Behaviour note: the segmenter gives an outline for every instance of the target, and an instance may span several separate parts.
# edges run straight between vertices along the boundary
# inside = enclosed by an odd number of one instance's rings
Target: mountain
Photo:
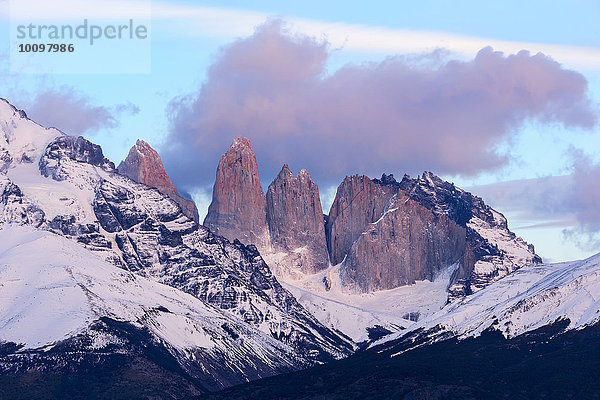
[[[267,222],[270,234],[271,252],[267,252],[267,261],[270,267],[275,269],[276,276],[289,276],[309,274],[325,269],[329,266],[325,236],[323,214],[321,206],[318,188],[307,171],[302,169],[295,178],[286,163],[276,178],[269,186],[266,196],[267,210]]]
[[[232,239],[236,238],[246,243],[254,243],[279,280],[324,324],[360,342],[408,327],[419,319],[437,312],[447,303],[476,292],[525,265],[541,263],[533,247],[510,231],[505,217],[487,205],[479,198],[428,172],[415,179],[405,175],[399,183],[392,175],[383,174],[380,180],[361,175],[347,176],[339,186],[329,213],[323,220],[318,188],[307,171],[302,170],[296,178],[286,164],[268,188],[264,202],[257,161],[248,139],[238,137],[221,159],[218,167],[212,202],[204,224]],[[345,320],[358,321],[350,325]]]
[[[338,270],[342,284],[349,290],[366,293],[388,290],[426,280],[431,281],[449,268],[454,271],[449,282],[448,301],[476,292],[490,283],[527,264],[542,262],[532,246],[526,243],[509,230],[505,217],[488,206],[481,199],[428,172],[415,179],[406,176],[398,183],[392,175],[383,174],[380,180],[357,175],[345,179],[339,186],[326,222],[322,220],[318,188],[304,169],[296,178],[286,164],[270,185],[265,198],[259,178],[257,161],[248,139],[238,137],[221,159],[218,167],[212,202],[204,224],[229,238],[255,244],[281,279],[291,283],[328,268],[330,264],[343,264]],[[324,276],[323,285],[327,288],[332,283]]]
[[[203,225],[231,240],[239,239],[242,243],[255,245],[280,279],[301,277],[327,268],[329,264],[324,231],[324,222],[318,188],[307,171],[302,169],[296,178],[286,164],[270,185],[265,196],[260,180],[257,161],[249,140],[238,136],[221,158],[217,170],[212,199]]]
[[[40,386],[40,397],[48,399],[55,389],[65,396],[85,393],[85,381],[98,387],[102,375],[112,376],[115,382],[98,388],[106,397],[117,398],[137,397],[143,394],[180,398],[279,373],[288,372],[311,363],[298,357],[290,347],[222,310],[181,291],[109,264],[71,240],[26,226],[6,225],[0,227],[0,270],[2,293],[0,300],[0,379],[3,394],[10,388],[15,391],[9,398],[19,398],[19,390],[30,389],[24,385]],[[66,380],[74,387],[63,387]],[[128,377],[135,380],[134,385],[127,382]]]
[[[221,158],[217,170],[212,200],[203,224],[210,230],[231,240],[237,239],[246,244],[252,244],[262,250],[269,247],[269,236],[266,217],[266,198],[261,185],[256,159],[249,140],[245,138],[237,137],[227,151]]]
[[[599,390],[593,375],[600,365],[594,349],[600,342],[600,255],[580,262],[543,265],[532,247],[510,231],[505,218],[481,199],[428,172],[416,178],[406,176],[399,182],[386,173],[379,179],[356,175],[342,181],[329,215],[323,218],[317,186],[306,170],[295,176],[285,164],[265,195],[258,176],[258,166],[248,139],[238,138],[220,160],[208,224],[221,233],[234,236],[230,240],[199,224],[169,195],[120,173],[97,144],[40,126],[5,101],[0,101],[0,387],[7,398],[276,398],[588,398]],[[150,170],[164,172],[157,157],[140,142],[131,162],[142,176]],[[272,273],[268,263],[273,265],[282,283]]]
[[[448,183],[431,173],[427,172],[417,179],[406,176],[398,183],[392,175],[383,174],[380,180],[357,175],[345,179],[339,187],[326,224],[328,247],[332,261],[338,263],[325,270],[295,281],[286,281],[287,286],[300,300],[305,307],[313,311],[323,323],[340,330],[357,341],[372,339],[374,331],[382,335],[421,325],[421,320],[436,313],[447,304],[472,294],[526,265],[534,265],[542,262],[532,247],[510,231],[504,216],[487,206],[483,200]],[[355,315],[358,310],[362,318],[355,318],[356,323],[349,325],[341,322]],[[340,311],[339,302],[350,307]]]
[[[446,215],[460,226],[466,228],[466,240],[465,253],[461,260],[460,265],[449,289],[449,300],[474,293],[493,282],[526,265],[542,263],[541,259],[535,252],[534,246],[529,244],[509,230],[506,218],[500,213],[485,204],[482,199],[451,184],[442,180],[430,172],[426,172],[420,177],[415,179],[405,176],[398,185],[409,197],[431,211],[435,215]]]
[[[213,394],[201,395],[201,399],[230,399],[253,398],[259,395],[261,399],[384,399],[391,398],[414,399],[540,399],[595,398],[600,390],[600,384],[596,377],[600,362],[597,351],[600,341],[600,254],[586,260],[559,264],[525,266],[494,282],[472,295],[446,305],[442,310],[403,332],[387,336],[367,350],[359,352],[345,359],[307,370],[266,379]]]
[[[450,268],[456,268],[450,282],[449,300],[470,294],[526,264],[542,262],[532,247],[508,230],[506,219],[488,206],[479,198],[454,186],[429,172],[425,172],[421,177],[413,179],[406,175],[400,183],[391,176],[383,174],[382,178],[372,180],[364,176],[354,176],[345,179],[338,189],[327,223],[328,248],[333,263],[345,262],[341,270],[342,280],[362,292],[371,292],[391,289],[423,280],[433,280],[440,271]]]
[[[25,225],[51,232],[77,243],[81,251],[88,250],[105,261],[126,271],[187,293],[209,307],[216,308],[243,326],[252,337],[276,339],[285,349],[286,355],[281,361],[293,370],[342,357],[350,353],[354,347],[350,340],[322,325],[277,281],[254,246],[247,246],[237,241],[232,242],[197,224],[183,213],[177,203],[158,190],[119,174],[113,163],[105,158],[100,147],[81,137],[68,136],[54,129],[46,129],[36,124],[5,101],[0,101],[0,150],[6,161],[0,176],[0,224]],[[230,376],[219,383],[229,385],[276,371],[254,361],[248,372],[231,362],[224,365]],[[243,364],[246,357],[240,346],[250,339],[236,332],[238,338],[227,348]],[[111,317],[118,321],[130,320],[118,314]],[[84,282],[80,282],[85,291],[89,290]],[[207,321],[195,321],[203,327]]]
[[[431,336],[431,340],[437,340],[437,336],[446,337],[448,334],[462,338],[479,336],[484,330],[491,329],[499,332],[507,338],[512,338],[559,321],[569,321],[564,325],[565,330],[580,329],[597,324],[600,320],[600,255],[595,255],[585,260],[567,263],[530,265],[512,273],[472,295],[451,303],[438,312],[421,321],[418,329],[436,331],[436,335]],[[391,335],[388,339],[393,339],[396,335]]]
[[[159,155],[149,144],[142,140],[137,140],[136,144],[131,148],[126,159],[119,164],[118,169],[119,173],[135,181],[157,189],[163,194],[165,194],[179,205],[183,213],[189,218],[198,222],[198,212],[193,201],[185,199],[180,195],[167,174],[165,170],[161,159]]]
[[[354,286],[357,290],[367,293],[390,289],[424,280],[432,280],[438,272],[451,266],[459,261],[465,251],[465,231],[444,214],[436,215],[408,197],[405,193],[393,185],[382,184],[363,176],[347,177],[340,186],[332,207],[327,226],[332,259],[334,263],[345,262],[341,270],[342,278],[346,286]]]

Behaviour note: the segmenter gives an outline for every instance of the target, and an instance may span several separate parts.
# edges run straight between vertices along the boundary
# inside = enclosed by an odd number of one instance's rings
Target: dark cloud
[[[170,173],[179,186],[190,187],[212,183],[219,156],[228,148],[234,136],[243,135],[251,139],[265,180],[273,178],[285,161],[295,170],[306,167],[321,185],[337,184],[344,175],[358,173],[377,175],[384,171],[413,173],[427,170],[450,175],[473,175],[505,165],[511,156],[497,152],[497,146],[511,137],[526,120],[561,123],[568,127],[590,128],[596,125],[597,117],[587,96],[587,81],[579,73],[563,69],[560,64],[542,54],[532,55],[525,51],[508,56],[484,47],[472,61],[414,62],[404,57],[392,57],[381,62],[346,66],[328,75],[326,66],[330,52],[326,43],[287,32],[281,21],[271,21],[257,29],[251,37],[238,40],[223,49],[208,72],[206,80],[197,93],[173,100],[170,106],[171,132],[162,153]]]
[[[49,89],[39,92],[30,102],[26,108],[29,117],[42,125],[55,127],[71,135],[93,134],[102,129],[115,128],[118,124],[118,116],[124,114],[135,114],[139,113],[139,108],[131,103],[117,105],[113,107],[97,106],[92,104],[90,99],[85,95],[69,87],[62,87],[58,89]]]

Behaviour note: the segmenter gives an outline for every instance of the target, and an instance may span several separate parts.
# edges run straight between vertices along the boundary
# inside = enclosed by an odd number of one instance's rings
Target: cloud
[[[137,114],[141,110],[135,105],[130,103],[117,105],[113,107],[97,106],[92,104],[90,99],[85,95],[67,86],[56,89],[46,89],[36,94],[26,107],[28,116],[42,125],[55,127],[71,135],[93,134],[102,129],[114,128],[118,126],[118,116],[125,114]]]
[[[208,72],[206,80],[197,93],[173,100],[170,106],[171,132],[162,151],[170,173],[178,184],[184,187],[200,186],[212,183],[219,156],[237,135],[247,135],[252,141],[264,178],[273,178],[284,162],[297,170],[306,167],[321,185],[337,184],[345,174],[363,173],[377,175],[383,172],[419,172],[426,169],[441,174],[474,175],[486,170],[494,170],[506,164],[510,157],[495,150],[497,146],[511,137],[520,125],[530,119],[563,124],[569,127],[592,128],[598,121],[587,94],[587,81],[579,73],[562,68],[560,64],[542,54],[532,55],[525,50],[510,56],[484,47],[472,61],[421,62],[398,56],[380,62],[345,66],[331,74],[327,74],[327,62],[331,51],[328,43],[290,32],[281,21],[273,20],[259,27],[252,36],[238,40],[223,48]],[[437,61],[439,54],[433,53],[430,58]]]
[[[570,194],[573,190],[574,182],[573,175],[563,175],[561,176],[551,176],[501,182],[464,188],[482,198],[485,202],[500,211],[510,213],[519,221],[525,221],[528,229],[534,226],[538,227],[542,225],[549,226],[567,226],[576,223]]]
[[[568,175],[547,177],[498,183],[467,188],[482,198],[495,209],[512,214],[512,223],[517,222],[516,229],[562,228],[563,238],[583,250],[596,252],[600,250],[600,208],[598,204],[600,197],[600,164],[596,163],[587,155],[580,150],[570,149],[568,156],[572,161],[572,173]]]
[[[94,19],[121,19],[152,20],[153,29],[164,34],[174,34],[179,40],[183,37],[211,36],[231,39],[252,34],[254,27],[270,17],[269,13],[239,8],[214,7],[159,1],[142,0],[86,0],[83,7],[81,0],[13,0],[10,12],[0,9],[0,19],[34,21],[61,21],[89,16]],[[319,37],[326,37],[333,47],[342,47],[346,50],[370,53],[403,53],[431,51],[442,47],[461,56],[473,57],[479,49],[488,45],[505,52],[516,53],[521,49],[526,48],[533,52],[543,52],[572,67],[590,69],[600,69],[600,50],[594,47],[576,46],[558,44],[497,40],[493,38],[472,36],[440,31],[397,29],[375,26],[289,17],[285,18],[295,30]]]
[[[584,153],[580,150],[571,149],[570,153],[574,161],[573,168],[573,189],[568,195],[568,205],[573,211],[578,222],[578,226],[574,228],[567,228],[563,232],[566,238],[572,241],[580,248],[587,250],[600,251],[600,209],[599,205],[600,195],[600,164],[595,163]]]

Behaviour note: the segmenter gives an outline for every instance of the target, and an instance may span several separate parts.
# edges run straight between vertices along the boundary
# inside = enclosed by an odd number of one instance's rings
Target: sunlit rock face
[[[132,147],[125,160],[121,162],[118,168],[119,173],[128,177],[135,181],[155,188],[176,202],[186,216],[198,222],[198,213],[195,205],[193,201],[183,198],[178,192],[165,170],[161,159],[159,155],[149,144],[142,140],[137,140],[136,144]]]
[[[267,249],[270,245],[266,214],[266,198],[261,185],[256,158],[252,150],[250,142],[247,138],[237,137],[226,153],[222,156],[217,169],[212,201],[209,207],[207,215],[203,224],[214,232],[231,240],[237,239],[246,245],[253,244],[260,249]]]

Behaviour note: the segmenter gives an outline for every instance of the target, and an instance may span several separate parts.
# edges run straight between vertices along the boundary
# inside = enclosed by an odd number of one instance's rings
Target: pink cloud
[[[562,68],[560,64],[543,54],[532,55],[525,51],[507,56],[490,48],[483,48],[472,61],[416,63],[402,57],[390,57],[382,62],[346,66],[328,75],[326,68],[329,50],[326,43],[308,37],[290,34],[281,21],[271,21],[257,29],[251,37],[238,40],[223,49],[209,70],[206,80],[195,94],[172,101],[170,109],[172,127],[167,145],[162,149],[168,169],[178,184],[187,187],[211,184],[218,159],[236,135],[244,135],[252,140],[264,179],[273,177],[285,161],[294,169],[307,168],[320,184],[338,183],[345,174],[364,173],[377,176],[383,171],[399,173],[430,170],[440,174],[474,175],[501,167],[509,161],[508,156],[496,152],[497,145],[510,138],[526,120],[535,119],[544,122],[557,122],[569,127],[592,128],[598,121],[587,94],[587,82],[581,74]]]
[[[66,86],[56,89],[49,89],[39,93],[31,100],[26,108],[30,118],[43,125],[55,127],[70,135],[94,134],[101,129],[113,128],[119,125],[117,117],[122,114],[135,114],[139,113],[139,108],[131,103],[117,105],[113,107],[97,106],[92,104],[91,100],[85,95]]]

